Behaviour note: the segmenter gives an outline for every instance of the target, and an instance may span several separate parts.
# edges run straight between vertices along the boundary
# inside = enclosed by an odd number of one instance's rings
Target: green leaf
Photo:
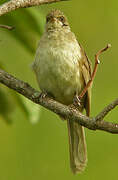
[[[7,93],[7,91],[3,91],[2,87],[1,89],[0,87],[0,116],[9,124],[11,124],[12,120],[11,122],[10,113],[12,112],[13,108],[13,107],[10,101],[9,97]]]
[[[9,13],[6,15],[1,17],[0,20],[0,24],[4,24],[12,26],[16,27],[15,28],[15,29],[11,31],[6,30],[7,33],[12,36],[20,42],[30,53],[34,53],[35,51],[35,44],[34,40],[37,40],[37,34],[39,39],[43,31],[44,27],[44,17],[42,13],[35,8],[31,8],[33,9],[22,9]]]
[[[28,114],[29,120],[32,124],[33,124],[37,123],[40,119],[41,110],[40,106],[27,99],[22,96],[23,100],[24,103],[27,108],[28,113],[29,115]]]
[[[11,91],[9,92],[14,100],[16,105],[19,107],[20,107],[20,108],[26,117],[27,119],[29,115],[29,113],[26,106],[25,105],[24,101],[21,95],[20,95],[16,92],[15,91]]]
[[[34,103],[21,95],[20,95],[17,93],[13,91],[11,91],[12,98],[14,99],[18,107],[20,107],[21,110],[29,121],[34,124],[38,122],[40,118],[40,106]]]
[[[0,3],[0,5],[5,4],[3,3],[10,1],[8,0],[1,0]]]
[[[8,25],[15,26],[15,29],[11,31],[5,30],[10,36],[12,36],[23,46],[31,53],[34,53],[35,47],[35,43],[33,42],[40,38],[44,28],[44,17],[42,13],[37,9],[36,8],[32,8],[30,9],[23,9],[12,12],[0,18],[0,24],[4,24]],[[30,120],[30,122],[35,123],[39,120],[40,116],[40,110],[39,106],[31,102],[25,98],[18,94],[6,88],[5,88],[2,90],[1,94],[0,99],[1,109],[0,114],[7,122],[8,117],[10,117],[10,115],[13,109],[15,109],[16,105],[17,104],[20,108],[26,117],[26,118]],[[1,63],[0,64],[1,69],[3,67]],[[1,92],[1,87],[0,90]],[[5,93],[4,90],[4,89],[5,89]]]

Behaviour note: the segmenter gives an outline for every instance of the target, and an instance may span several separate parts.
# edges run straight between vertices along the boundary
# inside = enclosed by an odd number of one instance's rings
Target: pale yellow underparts
[[[75,93],[79,93],[83,87],[84,86],[80,72],[79,65],[78,61],[81,59],[81,50],[79,45],[76,39],[74,34],[68,29],[64,31],[62,31],[58,29],[59,30],[55,30],[52,34],[52,31],[46,32],[45,32],[40,40],[36,54],[35,60],[33,66],[34,71],[35,71],[38,82],[41,90],[44,91],[48,92],[52,94],[56,100],[64,104],[71,104],[73,100]]]

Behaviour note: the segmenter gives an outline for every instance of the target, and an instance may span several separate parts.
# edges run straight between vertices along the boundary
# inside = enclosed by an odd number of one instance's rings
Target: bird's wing
[[[88,58],[83,48],[81,47],[82,60],[80,62],[82,74],[83,78],[84,78],[85,84],[87,84],[91,77],[92,72],[91,63]],[[91,115],[90,114],[91,104],[91,88],[92,84],[88,89],[86,95],[86,97],[84,107],[85,107],[87,116]]]

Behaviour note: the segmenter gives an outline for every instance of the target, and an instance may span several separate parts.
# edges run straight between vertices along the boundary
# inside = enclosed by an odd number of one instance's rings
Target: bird
[[[34,70],[39,87],[43,93],[45,92],[53,97],[57,101],[63,104],[68,106],[72,104],[75,97],[78,97],[79,95],[86,86],[88,82],[91,78],[91,63],[86,54],[82,46],[78,42],[74,33],[72,32],[66,16],[65,17],[64,13],[57,9],[54,9],[49,12],[46,18],[45,30],[39,41],[38,46],[36,52],[35,59],[32,65],[33,70]],[[87,162],[87,149],[85,137],[84,127],[77,122],[67,119],[68,134],[69,138],[70,165],[71,169],[74,174],[81,173],[85,169]],[[83,98],[82,98],[80,102],[80,106],[78,106],[78,111],[83,112],[85,110],[87,116],[90,116],[91,96],[91,85],[87,91]]]

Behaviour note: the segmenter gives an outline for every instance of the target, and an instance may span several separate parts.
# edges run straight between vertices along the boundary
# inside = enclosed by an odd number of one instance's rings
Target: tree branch
[[[13,30],[14,28],[15,27],[11,26],[0,24],[0,28],[8,29],[9,30]]]
[[[46,108],[61,116],[65,119],[69,119],[73,121],[76,121],[81,125],[89,129],[94,130],[101,130],[112,133],[117,134],[118,134],[118,124],[107,122],[103,120],[106,115],[113,109],[118,105],[118,99],[117,99],[110,104],[101,112],[94,118],[90,118],[82,114],[75,108],[71,108],[58,102],[57,102],[44,94],[42,94],[38,91],[31,87],[29,84],[22,81],[18,79],[4,71],[0,69],[0,83],[1,83],[10,88],[16,91],[35,103],[41,105]]]
[[[27,83],[23,82],[24,81],[19,80],[6,72],[0,69],[0,82],[10,88],[16,91],[21,94],[35,103],[39,104],[48,109],[63,117],[64,119],[68,119],[76,121],[81,125],[84,126],[89,129],[94,130],[101,130],[116,134],[118,134],[118,124],[113,123],[109,122],[106,122],[103,120],[106,115],[113,109],[118,105],[118,99],[117,99],[110,104],[94,118],[90,118],[82,114],[75,108],[71,108],[56,101],[47,96],[44,95],[46,94],[41,95],[41,93],[33,88]],[[23,8],[35,6],[56,2],[63,1],[68,1],[66,0],[11,0],[7,2],[0,6],[0,16],[17,9],[19,8]],[[1,25],[0,24],[1,27],[9,29],[9,26]]]
[[[19,8],[23,8],[35,6],[46,4],[57,2],[64,1],[68,1],[66,0],[11,0],[7,2],[0,6],[0,16],[1,16],[9,12],[10,12]]]

